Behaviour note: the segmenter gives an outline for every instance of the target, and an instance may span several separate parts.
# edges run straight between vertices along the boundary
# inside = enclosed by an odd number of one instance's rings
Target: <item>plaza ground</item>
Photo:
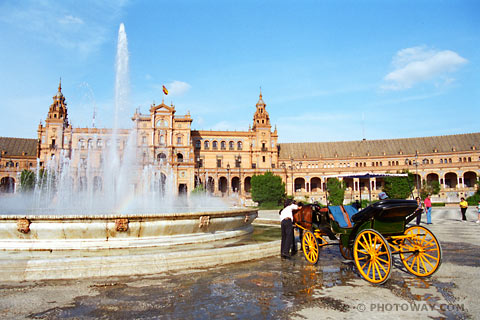
[[[117,277],[64,280],[10,282],[0,283],[0,318],[5,319],[208,319],[216,318],[249,319],[352,319],[383,319],[387,317],[407,319],[432,318],[461,319],[479,319],[480,281],[480,224],[473,223],[476,218],[475,209],[470,207],[467,213],[469,222],[460,222],[460,210],[456,208],[434,208],[432,215],[434,224],[428,226],[440,241],[443,249],[443,262],[438,271],[430,278],[418,278],[406,272],[399,260],[395,260],[393,271],[387,283],[381,286],[372,285],[361,278],[352,263],[344,260],[340,254],[337,245],[322,248],[318,265],[309,265],[300,253],[291,260],[282,260],[277,256],[249,262],[232,264],[221,267],[143,276]],[[258,221],[278,221],[278,211],[260,211]]]

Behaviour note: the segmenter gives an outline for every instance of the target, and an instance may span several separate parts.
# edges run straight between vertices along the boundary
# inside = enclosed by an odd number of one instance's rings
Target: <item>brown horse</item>
[[[299,225],[308,230],[312,230],[313,214],[313,210],[311,205],[306,205],[301,207],[297,210],[293,212],[293,217],[294,223],[298,224]]]

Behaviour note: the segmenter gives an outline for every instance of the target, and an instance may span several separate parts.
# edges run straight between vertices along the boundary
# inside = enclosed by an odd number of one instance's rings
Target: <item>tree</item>
[[[478,205],[478,204],[480,200],[480,180],[477,180],[476,184],[477,188],[476,193],[471,196],[467,197],[466,201],[467,201],[469,205]]]
[[[267,172],[262,175],[254,175],[251,180],[251,188],[252,200],[259,203],[260,206],[275,206],[281,203],[285,196],[285,185],[282,181],[281,177],[275,175],[271,172]]]
[[[385,177],[384,179],[385,185],[383,191],[387,194],[389,198],[398,199],[405,199],[412,194],[412,188],[414,184],[414,176],[409,171],[407,177]]]
[[[197,195],[205,194],[206,192],[206,190],[202,184],[197,185],[194,189],[193,189],[191,193]]]
[[[20,181],[20,188],[21,192],[30,192],[34,190],[35,186],[35,174],[34,172],[30,170],[25,169],[21,172]]]
[[[337,178],[331,178],[327,180],[328,201],[331,205],[342,205],[344,201],[345,187],[344,183],[339,181]]]
[[[422,187],[420,190],[420,195],[422,199],[425,199],[428,194],[438,194],[440,191],[440,183],[436,180],[426,182],[424,179],[422,182]]]

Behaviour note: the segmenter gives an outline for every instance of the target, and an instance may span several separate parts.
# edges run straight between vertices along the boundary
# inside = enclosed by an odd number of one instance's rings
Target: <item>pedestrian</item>
[[[292,246],[293,234],[293,215],[292,210],[296,210],[299,208],[293,201],[287,200],[285,208],[280,212],[281,228],[281,257],[287,259],[291,259],[290,250]]]
[[[461,211],[462,217],[462,221],[467,221],[466,217],[466,213],[468,206],[468,202],[464,199],[466,198],[462,197],[460,202],[459,204]]]
[[[422,205],[420,197],[416,197],[417,205],[417,210],[416,224],[419,225],[420,225],[421,221],[422,209]]]
[[[356,200],[354,204],[352,205],[356,210],[357,208],[357,211],[361,209],[361,205],[359,200]]]
[[[478,215],[476,223],[480,223],[480,199],[478,202],[477,208],[476,206]]]
[[[431,219],[431,215],[432,205],[430,197],[430,194],[428,194],[424,201],[424,205],[427,217],[427,224],[432,224]]]

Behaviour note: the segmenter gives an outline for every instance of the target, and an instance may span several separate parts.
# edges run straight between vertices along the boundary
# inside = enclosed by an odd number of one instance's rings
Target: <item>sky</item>
[[[37,125],[45,119],[61,78],[62,90],[68,105],[69,120],[74,127],[92,127],[95,109],[95,127],[112,127],[115,107],[115,62],[119,25],[124,24],[127,37],[129,57],[127,106],[119,117],[122,128],[131,126],[131,117],[137,108],[148,115],[150,106],[163,102],[175,105],[177,115],[192,114],[192,129],[246,131],[251,124],[261,89],[272,126],[277,126],[280,142],[348,141],[432,136],[478,132],[480,113],[480,1],[367,1],[270,1],[254,0],[104,1],[0,0],[0,137],[37,138]],[[162,84],[170,91],[167,97],[162,94]]]

